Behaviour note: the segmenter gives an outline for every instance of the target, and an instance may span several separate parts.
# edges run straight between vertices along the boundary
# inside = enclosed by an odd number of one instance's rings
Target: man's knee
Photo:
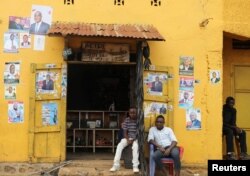
[[[178,147],[174,147],[171,151],[171,156],[174,157],[179,157],[180,154],[179,149]]]

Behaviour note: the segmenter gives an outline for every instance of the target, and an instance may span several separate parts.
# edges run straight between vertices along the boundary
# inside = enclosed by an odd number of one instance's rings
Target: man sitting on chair
[[[160,115],[156,117],[156,123],[155,121],[156,126],[150,128],[148,138],[148,142],[154,145],[157,150],[154,153],[153,157],[155,161],[156,164],[164,175],[168,174],[166,169],[163,165],[161,161],[161,158],[165,157],[169,157],[173,158],[174,162],[175,176],[179,176],[180,174],[181,166],[179,150],[177,146],[177,140],[171,128],[167,127],[164,126],[165,121],[164,116]]]

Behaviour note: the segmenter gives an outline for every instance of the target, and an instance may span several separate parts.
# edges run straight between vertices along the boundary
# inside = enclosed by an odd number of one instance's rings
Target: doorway
[[[135,64],[128,63],[114,64],[98,64],[68,63],[68,81],[67,104],[67,159],[113,159],[114,151],[119,139],[119,129],[122,122],[126,116],[128,108],[135,102],[135,82],[134,84],[135,76]]]

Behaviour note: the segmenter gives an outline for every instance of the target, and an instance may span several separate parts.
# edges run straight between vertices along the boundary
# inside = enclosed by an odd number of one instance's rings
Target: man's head
[[[156,76],[155,79],[156,82],[159,82],[159,76]]]
[[[130,107],[129,110],[129,116],[130,118],[135,120],[137,117],[137,109],[134,107]]]
[[[16,24],[20,24],[21,21],[20,18],[16,18],[15,21]]]
[[[10,35],[10,40],[14,40],[15,36],[12,32]]]
[[[26,43],[28,42],[28,35],[24,34],[26,35],[23,35],[23,42]]]
[[[235,99],[232,97],[230,96],[226,98],[226,104],[230,107],[232,108],[233,107],[235,103]]]
[[[46,80],[49,81],[51,77],[50,78],[50,74],[47,74],[46,76]]]
[[[212,72],[212,77],[214,78],[218,77],[217,76],[216,72]]]
[[[38,23],[42,21],[42,13],[40,11],[36,11],[34,15],[34,19],[36,23]]]
[[[13,105],[13,109],[16,110],[18,109],[18,104],[15,102]]]
[[[11,64],[9,68],[9,72],[12,74],[16,73],[15,72],[15,65],[13,64]]]
[[[160,115],[159,114],[156,118],[155,124],[157,129],[160,130],[164,127],[165,121],[165,120],[164,116]]]
[[[186,59],[185,57],[184,64],[185,66],[189,66],[191,64],[191,60],[188,56]]]
[[[13,91],[13,89],[11,85],[8,89],[9,93],[11,94]]]
[[[189,93],[188,92],[184,92],[184,99],[188,99],[189,97]]]
[[[197,115],[195,111],[192,111],[189,116],[191,121],[193,121],[197,119]]]

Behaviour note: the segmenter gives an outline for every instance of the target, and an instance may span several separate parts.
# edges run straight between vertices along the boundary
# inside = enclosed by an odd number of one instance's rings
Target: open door
[[[66,102],[66,95],[67,77],[66,66],[59,64],[31,64],[31,92],[30,103],[29,126],[29,157],[31,162],[57,162],[65,160],[65,124]]]
[[[157,66],[151,65],[149,70],[144,70],[143,80],[144,88],[143,86],[144,92],[144,119],[145,131],[148,132],[149,128],[155,124],[155,118],[160,114],[164,116],[165,118],[165,125],[169,127],[173,128],[173,120],[172,116],[173,106],[173,69],[170,67]]]

